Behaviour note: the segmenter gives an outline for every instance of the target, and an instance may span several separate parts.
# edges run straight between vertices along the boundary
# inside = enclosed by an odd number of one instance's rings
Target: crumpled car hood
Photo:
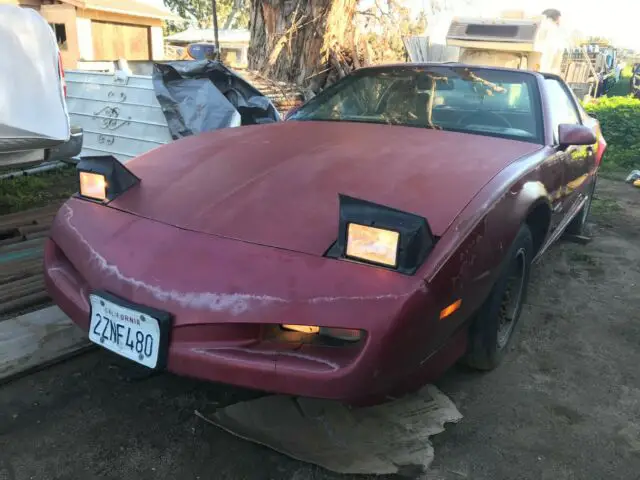
[[[291,122],[270,125],[233,128],[186,138],[146,153],[126,165],[141,179],[141,183],[110,203],[110,207],[185,229],[321,256],[336,239],[338,228],[338,194],[341,193],[423,216],[427,219],[435,235],[440,236],[479,190],[504,167],[518,158],[540,149],[541,145],[483,136],[407,127],[337,122]]]

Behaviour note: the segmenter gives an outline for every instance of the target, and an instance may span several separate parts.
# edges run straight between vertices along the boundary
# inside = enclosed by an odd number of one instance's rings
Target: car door
[[[572,206],[582,198],[590,184],[590,173],[595,167],[595,154],[592,146],[566,145],[560,146],[558,140],[559,124],[582,124],[582,120],[576,100],[565,83],[555,78],[545,78],[546,89],[550,100],[551,120],[556,144],[555,148],[563,170],[562,190],[559,192],[560,202],[553,208],[560,211],[562,217],[570,212]]]

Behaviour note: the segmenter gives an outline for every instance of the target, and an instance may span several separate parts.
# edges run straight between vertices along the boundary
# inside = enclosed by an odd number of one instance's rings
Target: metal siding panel
[[[122,154],[132,156],[138,156],[162,145],[164,143],[129,138],[119,135],[110,135],[84,130],[84,139],[86,143],[97,149],[106,150],[113,150]],[[119,146],[119,148],[114,147]]]
[[[119,160],[123,164],[134,158],[133,156],[123,154],[119,152],[115,152],[110,149],[102,149],[102,150],[90,148],[85,148],[87,149],[83,149],[82,154],[84,156],[95,156],[108,155],[112,155]]]
[[[153,86],[151,80],[151,76],[135,75],[126,76],[122,75],[115,75],[110,73],[70,70],[65,70],[65,79],[69,82],[77,82],[110,85],[120,85],[132,88],[140,88],[153,91]]]
[[[66,76],[68,87],[67,105],[72,123],[84,129],[84,138],[82,156],[111,154],[123,162],[159,146],[172,141],[166,121],[156,97],[150,76],[134,76],[124,77],[107,73],[93,72],[67,71]]]
[[[84,91],[92,94],[84,97],[87,99],[106,102],[132,103],[154,108],[160,108],[155,96],[155,92],[151,90],[96,84],[85,83],[84,86]],[[76,92],[75,83],[67,82],[69,86],[68,98],[80,98]]]
[[[142,120],[162,126],[166,126],[166,120],[160,106],[153,107],[139,103],[120,102],[105,100],[95,100],[88,97],[81,97],[69,96],[66,103],[73,105],[73,114],[80,115],[91,115],[100,118],[105,117],[104,122],[109,123],[109,119],[114,119],[114,122],[110,122],[113,127],[116,118],[122,121],[137,122],[135,121]]]

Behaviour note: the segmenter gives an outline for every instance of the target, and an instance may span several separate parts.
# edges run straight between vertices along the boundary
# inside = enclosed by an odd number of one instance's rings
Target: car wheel
[[[491,291],[487,299],[477,313],[470,328],[469,347],[464,361],[467,365],[480,370],[492,370],[502,361],[519,319],[526,297],[532,260],[534,255],[532,234],[528,226],[522,225],[501,266],[501,274]]]
[[[578,214],[574,217],[565,230],[565,233],[571,235],[584,235],[585,233],[588,217],[590,213],[592,202],[595,191],[597,179],[595,175],[587,191],[587,200]]]

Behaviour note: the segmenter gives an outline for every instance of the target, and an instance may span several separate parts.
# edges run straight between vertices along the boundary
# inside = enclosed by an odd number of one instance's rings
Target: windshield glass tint
[[[382,69],[365,69],[345,78],[316,97],[291,116],[290,120],[309,120],[378,123],[440,129],[503,137],[542,143],[542,128],[540,104],[535,77],[526,73],[507,71],[442,66],[438,67],[393,67]]]

